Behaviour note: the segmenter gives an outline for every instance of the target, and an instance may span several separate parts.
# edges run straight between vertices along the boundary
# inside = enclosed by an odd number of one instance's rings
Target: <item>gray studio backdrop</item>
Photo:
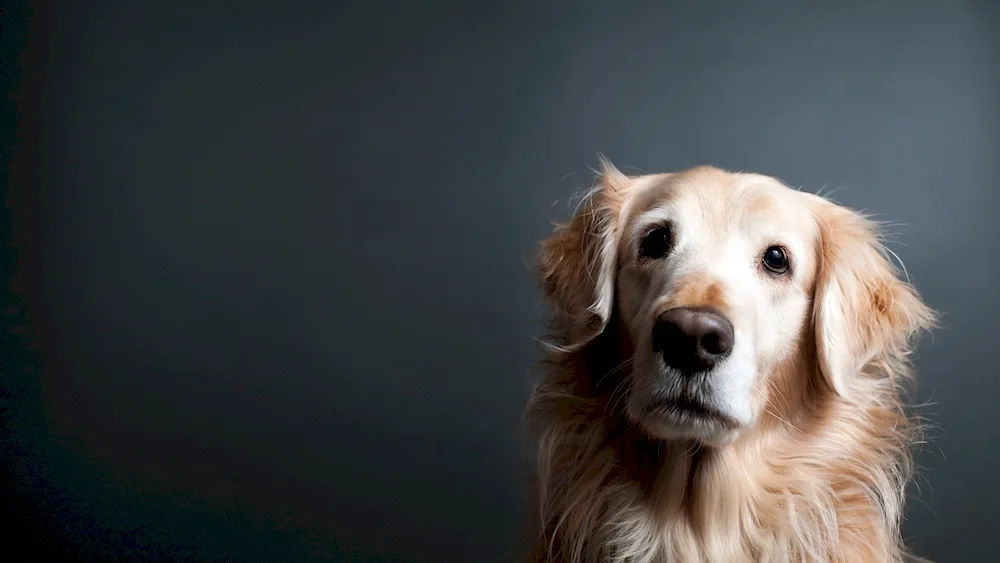
[[[921,398],[936,401],[926,412],[941,429],[921,457],[922,485],[909,506],[906,532],[917,553],[941,561],[985,561],[995,554],[1000,426],[992,423],[1000,389],[995,367],[1000,195],[1000,49],[998,9],[986,2],[688,3],[686,7],[665,2],[391,2],[376,0],[222,2],[165,0],[141,2],[56,2],[49,10],[35,232],[38,284],[31,310],[44,337],[43,409],[24,422],[31,482],[67,537],[89,552],[137,560],[304,560],[490,562],[511,561],[525,543],[529,502],[520,415],[530,388],[542,310],[529,267],[535,244],[570,207],[565,198],[589,184],[598,151],[628,170],[665,171],[703,163],[767,173],[895,222],[896,250],[931,305],[945,313],[946,327],[920,350]]]

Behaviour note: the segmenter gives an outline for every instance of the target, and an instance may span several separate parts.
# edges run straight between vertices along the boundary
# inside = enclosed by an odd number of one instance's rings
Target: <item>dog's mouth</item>
[[[709,434],[726,433],[740,429],[741,424],[730,415],[705,400],[687,395],[660,399],[648,403],[643,414],[643,423],[652,433],[666,437],[684,437],[699,438]]]
[[[648,414],[655,416],[659,415],[674,416],[687,416],[700,418],[721,419],[728,418],[720,410],[700,400],[687,397],[680,397],[675,399],[661,400],[651,403],[648,409]]]

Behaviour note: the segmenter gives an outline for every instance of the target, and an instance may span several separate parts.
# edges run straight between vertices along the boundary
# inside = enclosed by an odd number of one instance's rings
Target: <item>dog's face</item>
[[[767,176],[730,173],[706,166],[679,173],[627,178],[608,164],[598,188],[583,211],[544,244],[542,264],[543,278],[561,330],[570,346],[585,346],[615,322],[623,333],[622,355],[632,355],[625,413],[652,435],[664,439],[692,439],[708,445],[725,445],[756,426],[765,412],[783,416],[790,387],[805,388],[809,381],[784,381],[783,373],[809,373],[802,366],[811,361],[826,381],[827,391],[845,397],[863,391],[864,382],[855,377],[882,348],[900,345],[915,329],[926,324],[930,314],[909,287],[898,280],[878,244],[874,226],[858,214],[813,195],[796,191]]]
[[[816,275],[818,227],[803,196],[764,176],[728,174],[714,169],[698,169],[686,173],[650,178],[636,185],[624,213],[618,252],[617,296],[620,321],[635,349],[626,413],[653,434],[663,438],[682,437],[712,443],[729,441],[745,428],[754,425],[768,398],[768,375],[799,350],[808,331],[812,290]]]

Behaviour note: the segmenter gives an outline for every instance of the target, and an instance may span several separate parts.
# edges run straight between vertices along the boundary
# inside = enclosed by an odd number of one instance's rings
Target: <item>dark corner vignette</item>
[[[4,96],[0,113],[0,157],[3,163],[3,270],[7,276],[2,306],[3,330],[0,358],[0,456],[2,460],[3,500],[0,504],[0,524],[5,529],[4,553],[18,553],[20,561],[83,561],[88,557],[69,543],[61,530],[57,493],[46,481],[43,460],[56,439],[47,426],[42,390],[45,333],[42,312],[34,299],[39,276],[36,259],[38,250],[37,205],[43,118],[40,114],[50,33],[49,3],[40,1],[6,0],[0,7],[0,82]]]

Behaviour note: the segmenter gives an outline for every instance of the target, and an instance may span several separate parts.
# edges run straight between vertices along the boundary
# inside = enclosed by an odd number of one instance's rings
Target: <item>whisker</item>
[[[612,376],[626,366],[630,364],[634,361],[635,357],[633,354],[633,356],[625,360],[613,368],[607,373],[598,380],[597,384],[600,385],[608,377]]]

